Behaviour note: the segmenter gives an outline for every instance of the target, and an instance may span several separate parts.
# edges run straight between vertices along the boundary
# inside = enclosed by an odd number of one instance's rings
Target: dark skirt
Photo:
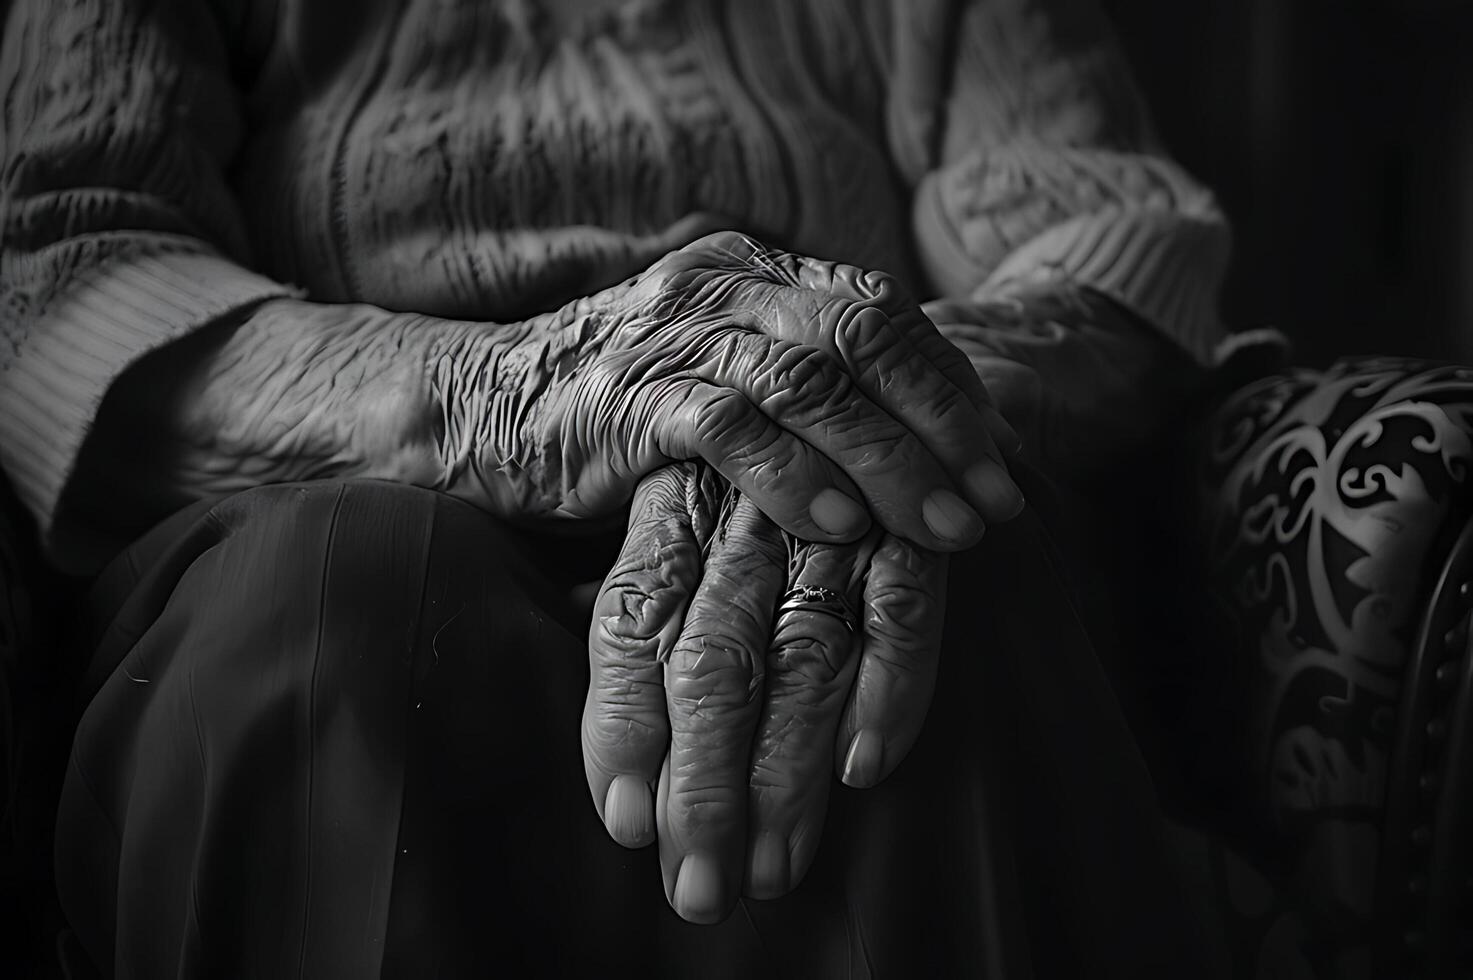
[[[803,884],[780,901],[744,901],[720,926],[687,925],[666,906],[655,850],[627,851],[607,838],[585,787],[578,734],[587,678],[586,621],[568,595],[607,555],[595,543],[532,537],[444,495],[385,483],[358,481],[267,487],[191,508],[164,522],[117,559],[98,582],[84,614],[93,654],[58,818],[57,884],[70,925],[102,973],[125,977],[791,976],[1190,977],[1209,975],[1163,844],[1162,823],[1147,773],[1059,577],[1056,556],[1031,511],[953,561],[944,656],[935,704],[913,753],[882,786],[862,792],[835,785],[818,859]]]

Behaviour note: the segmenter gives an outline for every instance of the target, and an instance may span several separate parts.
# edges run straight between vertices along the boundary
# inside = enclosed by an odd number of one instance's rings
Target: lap
[[[538,771],[538,731],[515,723],[534,717],[529,698],[553,708],[568,699],[547,695],[576,688],[578,643],[547,611],[556,598],[504,528],[447,497],[391,484],[354,482],[262,488],[176,515],[115,562],[99,583],[89,616],[99,624],[87,682],[95,689],[76,735],[58,829],[58,885],[73,925],[93,955],[189,974],[275,975],[284,962],[302,963],[305,975],[361,975],[376,971],[387,926],[405,779],[420,718],[432,713],[460,741],[479,745],[482,765],[511,777]]]
[[[578,730],[586,678],[585,625],[565,598],[574,578],[561,559],[587,562],[593,549],[528,538],[445,496],[389,484],[353,482],[264,488],[177,514],[112,566],[97,586],[91,701],[77,736],[59,827],[58,870],[67,912],[93,955],[187,973],[273,975],[289,963],[306,975],[463,975],[516,965],[531,973],[586,968],[648,974],[659,949],[669,975],[838,974],[857,961],[881,973],[1031,959],[1042,976],[1070,967],[1069,956],[1109,956],[1135,975],[1176,955],[1160,941],[1171,889],[1153,842],[1149,784],[1031,516],[992,532],[982,548],[956,562],[938,703],[911,757],[885,785],[862,793],[837,788],[818,862],[797,892],[777,902],[747,902],[721,927],[689,927],[665,907],[654,852],[627,852],[606,838],[583,786]],[[1002,936],[1035,938],[1010,950]]]

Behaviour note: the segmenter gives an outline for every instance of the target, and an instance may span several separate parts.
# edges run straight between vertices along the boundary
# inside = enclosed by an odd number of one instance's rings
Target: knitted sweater
[[[1213,304],[1227,254],[1227,230],[1209,195],[1161,154],[1109,33],[1086,1],[1068,0],[13,0],[0,49],[0,464],[47,533],[108,386],[143,354],[283,294],[502,323],[559,305],[639,272],[664,253],[714,229],[735,228],[773,245],[895,273],[919,296],[982,296],[1020,282],[1068,281],[1106,293],[1204,359],[1221,335]]]

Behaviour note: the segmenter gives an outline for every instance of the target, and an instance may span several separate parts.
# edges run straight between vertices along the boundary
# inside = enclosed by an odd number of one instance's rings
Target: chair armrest
[[[1470,615],[1473,611],[1473,521],[1468,521],[1457,536],[1422,617],[1404,676],[1391,754],[1377,883],[1377,920],[1392,926],[1379,935],[1378,962],[1387,975],[1443,978],[1473,974],[1473,672],[1467,668],[1470,652]]]
[[[1440,689],[1434,681],[1448,654],[1443,635],[1463,623],[1454,645],[1462,656],[1468,608],[1458,589],[1473,576],[1460,534],[1473,512],[1469,483],[1473,449],[1473,369],[1402,359],[1342,360],[1325,371],[1293,370],[1256,382],[1233,395],[1213,416],[1198,472],[1215,600],[1233,627],[1239,752],[1264,840],[1296,894],[1304,929],[1334,959],[1355,948],[1364,956],[1397,957],[1393,976],[1444,975],[1445,951],[1467,937],[1469,917],[1453,915],[1450,895],[1466,896],[1473,733],[1464,679]],[[1447,775],[1436,793],[1421,786],[1428,772]]]

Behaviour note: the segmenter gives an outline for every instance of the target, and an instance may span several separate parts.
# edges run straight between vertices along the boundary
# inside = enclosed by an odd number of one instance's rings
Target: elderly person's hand
[[[658,838],[667,897],[680,915],[695,922],[723,919],[739,894],[771,899],[799,883],[817,852],[833,770],[851,787],[873,786],[898,764],[917,737],[934,688],[944,609],[946,559],[876,528],[856,544],[809,544],[779,531],[747,499],[705,466],[689,463],[663,468],[644,480],[637,491],[625,544],[596,601],[590,636],[591,676],[583,727],[585,769],[594,801],[611,836],[628,847],[643,846]],[[794,595],[806,586],[810,602]]]
[[[136,508],[98,499],[95,512],[137,512],[277,482],[328,477],[373,477],[442,489],[511,520],[581,519],[617,513],[643,476],[672,461],[704,458],[785,530],[809,540],[854,541],[875,521],[887,530],[939,551],[975,544],[988,521],[1005,520],[1023,506],[998,446],[1014,450],[1017,436],[992,406],[976,372],[889,275],[759,247],[743,235],[719,232],[669,254],[627,281],[521,322],[499,324],[285,299],[267,301],[240,322],[228,323],[149,356],[118,384],[81,467],[81,485],[124,489]],[[137,432],[151,433],[145,453],[137,451]]]
[[[996,443],[1016,440],[967,362],[888,275],[762,248],[745,236],[721,232],[670,254],[631,280],[522,325],[522,336],[508,349],[504,332],[467,329],[431,361],[443,411],[439,486],[509,516],[583,517],[611,512],[628,500],[639,478],[671,460],[703,458],[784,529],[810,541],[849,541],[863,535],[872,515],[884,528],[933,549],[952,550],[976,543],[987,521],[1004,521],[1023,506]]]

